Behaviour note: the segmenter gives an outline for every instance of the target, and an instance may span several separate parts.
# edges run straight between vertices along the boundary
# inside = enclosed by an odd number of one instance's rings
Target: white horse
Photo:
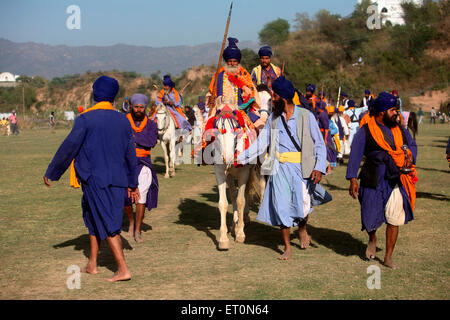
[[[234,166],[235,150],[243,151],[244,137],[236,133],[234,129],[238,126],[238,122],[232,117],[232,111],[228,110],[220,112],[217,122],[218,133],[213,144],[215,156],[214,169],[219,192],[219,203],[218,205],[221,216],[220,235],[218,243],[219,249],[224,250],[229,249],[229,240],[227,235],[228,231],[226,219],[228,204],[226,189],[228,185],[233,206],[233,224],[232,228],[234,232],[236,242],[243,243],[245,240],[244,225],[250,219],[244,215],[246,204],[247,189],[246,187],[249,180],[253,165],[248,165],[237,167]],[[227,109],[224,104],[219,106],[218,110],[223,110]],[[236,191],[235,181],[237,181],[237,194]]]
[[[158,105],[156,110],[156,114],[158,133],[158,138],[164,153],[164,157],[166,169],[165,178],[167,178],[175,176],[175,172],[176,144],[177,136],[176,134],[175,123],[166,106],[162,104]]]

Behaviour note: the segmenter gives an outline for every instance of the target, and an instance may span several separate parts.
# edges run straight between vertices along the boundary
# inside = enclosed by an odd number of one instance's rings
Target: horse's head
[[[239,139],[239,134],[240,128],[238,118],[236,114],[236,108],[227,104],[221,104],[217,110],[216,121],[216,126],[218,133],[215,138],[217,142],[220,146],[220,150],[222,154],[222,158],[225,164],[233,164],[236,149],[239,149],[239,144],[241,139]]]
[[[268,111],[270,113],[272,109],[272,98],[271,94],[267,91],[265,90],[261,90],[263,91],[259,91],[259,95],[261,102],[260,109]]]
[[[168,111],[165,105],[161,104],[157,106],[156,112],[156,116],[158,132],[160,133],[167,129],[169,125],[169,116]]]

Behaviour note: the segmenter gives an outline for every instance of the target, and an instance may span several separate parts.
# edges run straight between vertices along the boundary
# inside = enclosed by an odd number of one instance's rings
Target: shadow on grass
[[[336,253],[343,256],[359,256],[362,260],[366,260],[365,253],[367,244],[360,240],[356,239],[348,233],[342,231],[325,228],[321,228],[310,224],[307,224],[307,231],[310,236],[312,240],[312,246],[315,241],[318,244],[328,248],[332,250]],[[290,238],[298,238],[298,233],[296,231]],[[376,252],[381,251],[381,248],[376,247]],[[295,245],[300,248],[300,246],[296,244]]]
[[[175,223],[179,224],[192,226],[199,231],[203,232],[209,237],[219,251],[217,236],[218,238],[220,227],[220,214],[218,208],[210,205],[206,203],[191,199],[185,199],[179,204],[178,208],[180,211],[179,220]],[[283,253],[277,248],[281,241],[280,231],[275,228],[253,221],[245,229],[246,238],[244,243],[262,246],[269,248],[280,254]],[[206,193],[201,195],[208,199],[216,199],[219,197],[214,193]],[[227,213],[227,226],[229,227],[232,221],[232,213]],[[234,239],[228,235],[231,242]]]
[[[442,194],[433,193],[421,192],[417,192],[416,194],[416,198],[424,198],[433,200],[444,201],[450,201],[450,197],[447,196]]]
[[[431,168],[417,167],[416,168],[416,169],[430,171],[434,171],[444,173],[448,173],[446,174],[450,173],[450,169],[448,170],[443,170]]]
[[[220,224],[220,214],[218,208],[210,205],[206,203],[191,199],[185,199],[177,206],[180,211],[179,219],[176,223],[185,225],[189,225],[206,234],[211,240],[219,251],[217,238],[219,234]],[[353,237],[348,233],[341,231],[318,227],[308,224],[307,230],[312,238],[313,242],[310,246],[318,248],[316,244],[324,246],[343,256],[359,256],[362,260],[366,260],[365,256],[366,244],[359,240]],[[280,231],[278,227],[273,227],[253,220],[245,229],[246,238],[244,244],[263,246],[281,254],[282,252],[278,247],[283,244]],[[215,193],[205,193],[200,195],[210,201],[218,201],[218,195]],[[227,223],[228,229],[232,219],[232,213],[227,213]],[[294,228],[291,239],[298,238],[297,228]],[[299,247],[299,245],[292,243],[293,246]],[[234,241],[231,237],[229,241]],[[377,247],[377,251],[382,250]]]
[[[341,187],[331,184],[327,181],[322,180],[321,185],[327,188],[327,190],[334,191],[332,190],[348,191],[348,188],[345,188]]]
[[[90,248],[90,238],[89,234],[85,234],[75,238],[52,246],[56,249],[74,246],[74,250],[83,251],[83,253],[89,260]],[[113,272],[117,272],[117,266],[113,255],[106,242],[107,241],[102,241],[99,249],[98,258],[97,262],[99,267],[105,267]],[[125,238],[121,236],[122,242],[122,246],[124,250],[133,250],[129,243]]]

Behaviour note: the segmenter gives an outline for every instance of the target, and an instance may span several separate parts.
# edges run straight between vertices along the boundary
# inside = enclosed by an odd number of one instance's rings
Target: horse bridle
[[[159,115],[165,114],[165,120],[164,127],[161,129],[158,128],[158,134],[160,134],[168,129],[170,122],[170,115],[168,110],[167,107],[163,106],[165,107],[165,111],[160,112],[159,109],[156,113],[156,115],[161,114]]]

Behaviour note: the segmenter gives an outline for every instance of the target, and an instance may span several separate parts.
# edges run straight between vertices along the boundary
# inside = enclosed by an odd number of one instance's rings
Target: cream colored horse
[[[215,141],[212,143],[215,156],[214,169],[219,192],[219,200],[218,207],[221,215],[220,234],[218,242],[221,250],[229,249],[229,240],[227,235],[228,231],[226,220],[228,201],[226,191],[227,186],[229,187],[230,197],[233,204],[233,223],[232,230],[235,236],[235,241],[242,244],[245,240],[245,234],[244,230],[245,222],[249,221],[248,216],[244,216],[246,204],[247,189],[246,187],[252,171],[253,165],[248,165],[237,167],[234,166],[235,150],[243,151],[244,139],[234,130],[238,125],[237,121],[230,117],[226,117],[226,113],[233,114],[229,111],[222,111],[223,115],[218,117],[217,126],[218,132],[215,137]],[[218,109],[223,110],[225,105],[220,105]],[[237,182],[237,187],[234,183]]]
[[[175,123],[173,119],[165,105],[161,104],[156,108],[156,114],[158,133],[158,138],[160,142],[161,146],[163,150],[166,169],[165,178],[167,178],[175,176],[175,167],[176,149],[175,149],[177,137],[176,136]]]

